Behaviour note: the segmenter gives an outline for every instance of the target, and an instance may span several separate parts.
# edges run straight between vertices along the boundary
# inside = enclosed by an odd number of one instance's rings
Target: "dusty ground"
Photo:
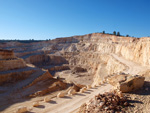
[[[59,77],[66,82],[72,82],[78,84],[84,85],[88,85],[92,84],[93,80],[93,76],[90,74],[86,72],[82,73],[78,73],[74,74],[71,73],[71,70],[65,70],[67,71],[58,72],[54,75],[58,77]]]
[[[43,97],[38,97],[27,101],[22,103],[18,103],[11,106],[3,111],[3,113],[11,113],[9,112],[15,110],[15,108],[22,105],[22,106],[26,106],[31,109],[31,112],[36,113],[62,113],[77,112],[77,109],[84,103],[90,100],[95,95],[99,93],[104,93],[102,92],[108,91],[112,89],[112,86],[108,84],[104,84],[106,85],[102,85],[93,89],[91,89],[86,92],[81,94],[77,94],[73,96],[67,96],[63,98],[56,98],[56,93],[49,95],[46,96],[52,97],[52,101],[51,101],[47,103],[43,102]],[[126,94],[130,96],[132,101],[132,107],[129,107],[127,111],[127,112],[148,113],[150,109],[149,107],[150,105],[150,99],[149,101],[150,96],[149,81],[149,77],[147,77],[146,80],[147,81],[142,89],[138,91]],[[141,66],[136,63],[129,61],[115,55],[113,55],[117,60],[128,66],[128,69],[125,70],[125,73],[133,74],[137,74],[147,70],[150,67],[145,67]],[[38,100],[40,101],[40,106],[36,108],[31,108],[32,103]],[[59,74],[62,77],[66,75],[63,75],[61,71]],[[67,73],[66,71],[65,73]],[[67,77],[69,77],[68,75]]]
[[[149,89],[150,85],[150,82],[147,82],[145,83],[143,88],[137,91],[132,92],[125,95],[129,95],[130,96],[132,101],[131,100],[132,105],[133,106],[129,107],[127,111],[129,112],[140,113],[149,113],[150,111],[150,99],[149,101],[150,95],[150,87]]]

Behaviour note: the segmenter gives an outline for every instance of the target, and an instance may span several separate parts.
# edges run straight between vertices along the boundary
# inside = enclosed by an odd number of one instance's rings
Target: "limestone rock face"
[[[138,89],[142,87],[143,86],[145,77],[144,77],[137,75],[133,76],[129,75],[116,75],[111,78],[109,78],[109,83],[122,92],[130,92]]]
[[[121,72],[126,69],[126,66],[121,63],[110,56],[106,55],[103,55],[101,58],[101,63],[98,65],[96,71],[95,69],[95,73],[93,81],[94,81],[93,84],[94,85],[99,85],[99,83],[103,81],[106,76],[107,78],[107,76],[112,74],[115,73]]]
[[[48,65],[46,66],[50,65],[54,65],[67,64],[68,63],[64,58],[60,56],[50,55],[35,55],[31,56],[28,58],[24,60],[28,63],[31,63],[35,65]]]
[[[4,71],[11,70],[15,69],[22,68],[26,67],[26,64],[23,59],[15,57],[14,52],[11,50],[6,50],[0,49],[0,71]]]
[[[16,69],[22,68],[26,67],[26,64],[23,59],[19,58],[15,59],[9,60],[0,60],[0,71],[4,71]]]
[[[30,87],[39,82],[42,81],[46,80],[50,78],[50,79],[53,78],[51,74],[47,71],[46,72],[42,74],[42,75],[38,77],[33,81],[25,87],[24,88]]]
[[[47,69],[50,71],[48,72],[58,71],[65,70],[69,70],[70,69],[69,66],[61,65],[63,66],[55,66],[51,68]]]
[[[16,58],[13,51],[12,50],[8,50],[0,49],[0,60],[8,59],[12,59]]]
[[[0,72],[0,76],[1,74],[0,79],[0,85],[7,83],[14,83],[20,80],[23,80],[27,78],[32,74],[35,72],[36,72],[36,70],[30,69],[31,70],[26,70],[19,72],[11,72],[11,73],[9,72],[5,73],[7,72],[2,73],[4,72]]]

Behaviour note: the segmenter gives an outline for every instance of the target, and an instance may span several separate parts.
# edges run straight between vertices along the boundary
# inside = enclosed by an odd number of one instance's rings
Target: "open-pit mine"
[[[100,33],[93,33],[86,35],[58,38],[52,40],[32,42],[10,41],[0,42],[0,112],[3,113],[76,113],[128,113],[150,113],[150,38],[148,37],[135,38],[131,37],[118,36]]]

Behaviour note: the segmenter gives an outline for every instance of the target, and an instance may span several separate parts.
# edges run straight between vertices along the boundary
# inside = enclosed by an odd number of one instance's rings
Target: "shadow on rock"
[[[82,96],[86,96],[83,94],[77,93],[76,95]]]
[[[90,92],[86,92],[88,91],[84,92],[86,94],[90,94]]]
[[[92,90],[88,90],[86,91],[93,92],[93,90]]]
[[[34,112],[28,111],[25,113],[36,113]]]
[[[61,98],[69,99],[73,99],[72,98],[68,96],[65,96]]]
[[[144,95],[150,95],[150,82],[146,81],[145,80],[143,87],[138,90],[136,90],[129,93],[131,94]]]
[[[35,108],[45,108],[45,106],[44,105],[40,105]]]
[[[52,100],[48,103],[53,104],[57,104],[57,102]]]

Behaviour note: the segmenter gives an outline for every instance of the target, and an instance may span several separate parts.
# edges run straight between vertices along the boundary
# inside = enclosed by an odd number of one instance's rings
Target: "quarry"
[[[150,37],[145,37],[137,38],[131,37],[119,36],[101,33],[92,33],[84,35],[59,38],[51,40],[26,43],[14,41],[10,42],[1,42],[0,45],[0,112],[3,113],[77,113],[150,113]]]

